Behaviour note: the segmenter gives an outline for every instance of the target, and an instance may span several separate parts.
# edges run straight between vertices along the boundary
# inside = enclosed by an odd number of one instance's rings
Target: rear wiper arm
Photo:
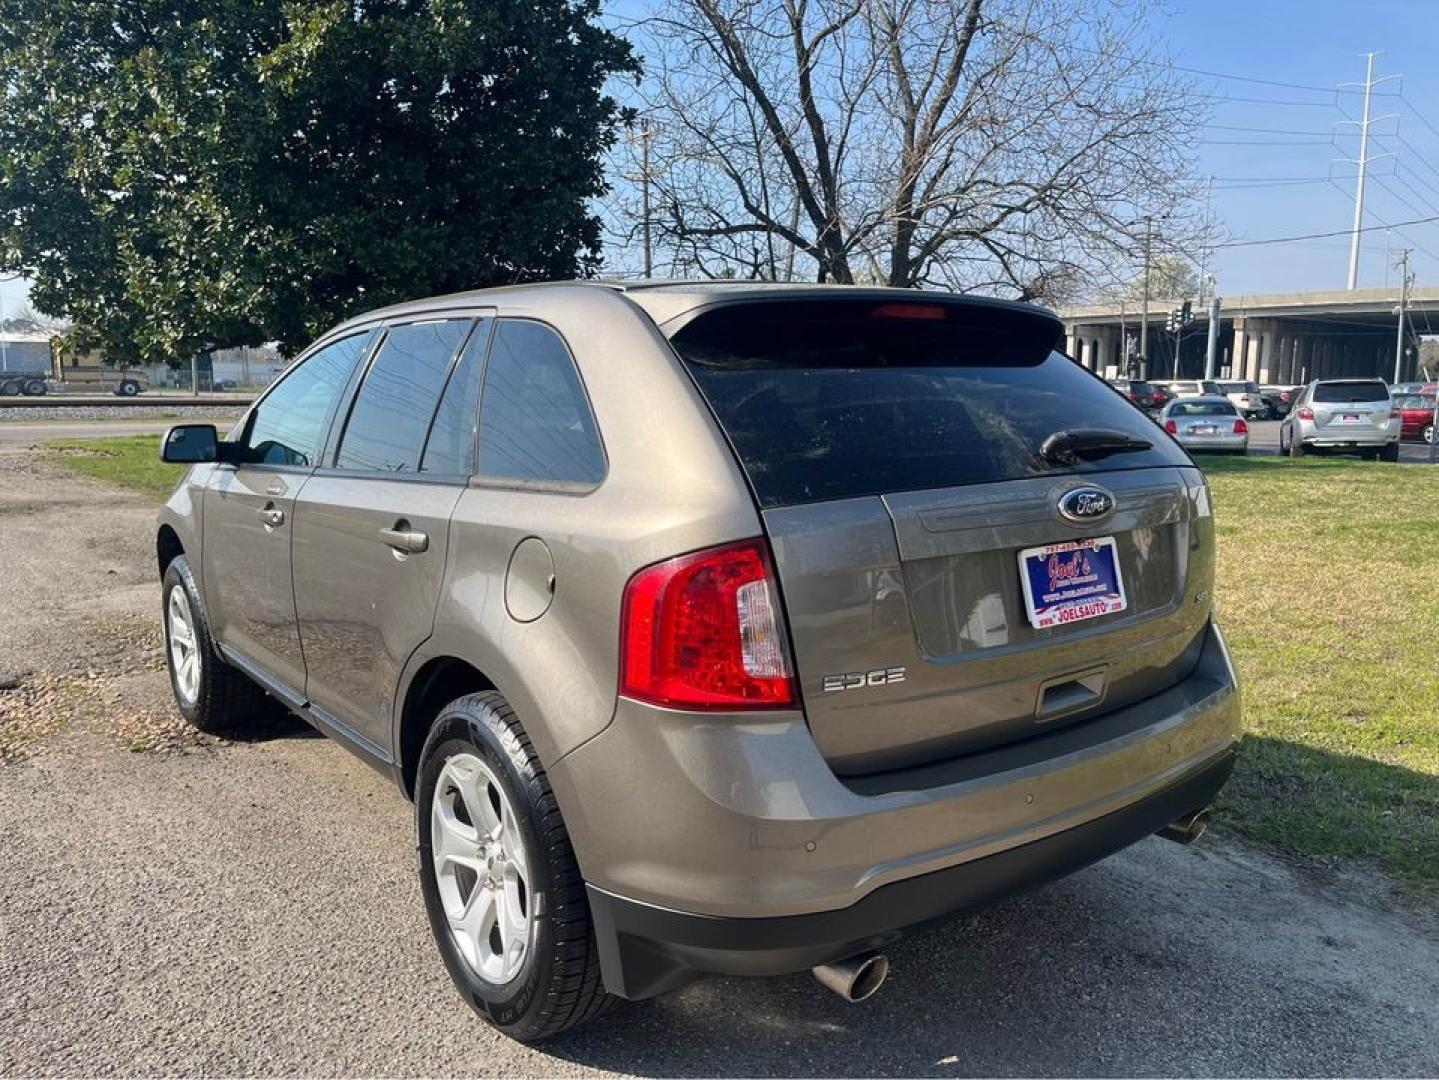
[[[1040,446],[1039,455],[1046,463],[1060,465],[1072,465],[1079,459],[1099,459],[1113,454],[1143,451],[1153,448],[1151,442],[1111,429],[1072,429],[1057,431],[1048,436]]]

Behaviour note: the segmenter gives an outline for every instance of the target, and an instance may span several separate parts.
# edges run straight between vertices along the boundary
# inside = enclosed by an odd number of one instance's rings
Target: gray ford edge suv
[[[1153,833],[1192,840],[1235,759],[1240,705],[1233,668],[1212,615],[1214,532],[1207,483],[1183,451],[1126,399],[1056,350],[1061,324],[1039,308],[950,295],[852,288],[587,283],[508,288],[424,300],[371,313],[336,327],[300,357],[222,441],[211,426],[182,424],[165,437],[163,457],[192,465],[160,515],[157,546],[171,682],[181,712],[206,731],[253,725],[273,698],[382,771],[414,802],[421,889],[439,952],[462,995],[493,1025],[519,1039],[546,1038],[593,1016],[614,998],[645,999],[708,972],[766,976],[813,968],[823,983],[856,1000],[885,978],[884,947],[906,929],[1064,874]]]

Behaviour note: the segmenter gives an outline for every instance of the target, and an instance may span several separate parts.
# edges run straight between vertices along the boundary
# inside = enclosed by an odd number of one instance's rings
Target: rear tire
[[[47,391],[47,387],[44,381],[40,379],[33,379],[26,381],[23,385],[23,393],[27,396],[41,396],[45,395]]]
[[[1399,455],[1400,447],[1398,441],[1387,443],[1376,455],[1377,459],[1386,462],[1397,463],[1399,460]]]
[[[1305,457],[1307,453],[1307,449],[1299,439],[1291,432],[1288,448],[1288,456],[1292,458],[1301,458]]]
[[[417,850],[422,893],[434,938],[453,982],[480,1017],[511,1038],[528,1043],[559,1035],[599,1015],[615,1001],[604,989],[585,887],[559,809],[527,734],[505,698],[493,691],[467,695],[447,705],[433,725],[421,754],[415,794]],[[509,926],[508,938],[500,938],[502,926]]]
[[[0,383],[0,396],[18,396],[21,392],[21,383],[17,380],[12,379]]]
[[[183,554],[170,562],[163,576],[162,609],[167,666],[177,708],[193,727],[210,734],[236,734],[256,730],[276,714],[278,706],[260,687],[241,672],[224,662],[215,647],[187,559]]]
[[[139,392],[139,384],[132,380],[124,380],[118,385],[117,392],[119,396],[128,397],[136,396]]]

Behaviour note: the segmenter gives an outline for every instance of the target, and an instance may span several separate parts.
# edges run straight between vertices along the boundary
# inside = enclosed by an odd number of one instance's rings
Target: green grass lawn
[[[71,471],[142,492],[154,498],[164,500],[174,488],[185,467],[164,463],[159,458],[160,435],[135,435],[100,439],[51,441],[47,445],[58,454],[58,462]]]
[[[1223,822],[1254,839],[1306,856],[1341,856],[1374,862],[1424,894],[1439,890],[1439,468],[1338,459],[1289,461],[1278,457],[1202,462],[1212,482],[1218,538],[1217,609],[1242,678],[1247,736],[1240,765],[1222,800]]]
[[[1246,742],[1240,765],[1221,802],[1223,823],[1254,839],[1303,856],[1339,856],[1371,861],[1424,893],[1439,891],[1439,468],[1346,460],[1245,458],[1202,462],[1212,481],[1218,537],[1217,607],[1243,681]],[[164,499],[182,470],[158,461],[158,435],[51,443],[64,467]]]

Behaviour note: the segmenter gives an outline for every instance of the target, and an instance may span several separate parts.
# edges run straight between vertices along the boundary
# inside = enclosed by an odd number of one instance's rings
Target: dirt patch
[[[77,705],[84,695],[83,680],[45,673],[14,679],[0,686],[0,763],[11,763],[33,756],[44,748],[48,738],[73,719]]]

